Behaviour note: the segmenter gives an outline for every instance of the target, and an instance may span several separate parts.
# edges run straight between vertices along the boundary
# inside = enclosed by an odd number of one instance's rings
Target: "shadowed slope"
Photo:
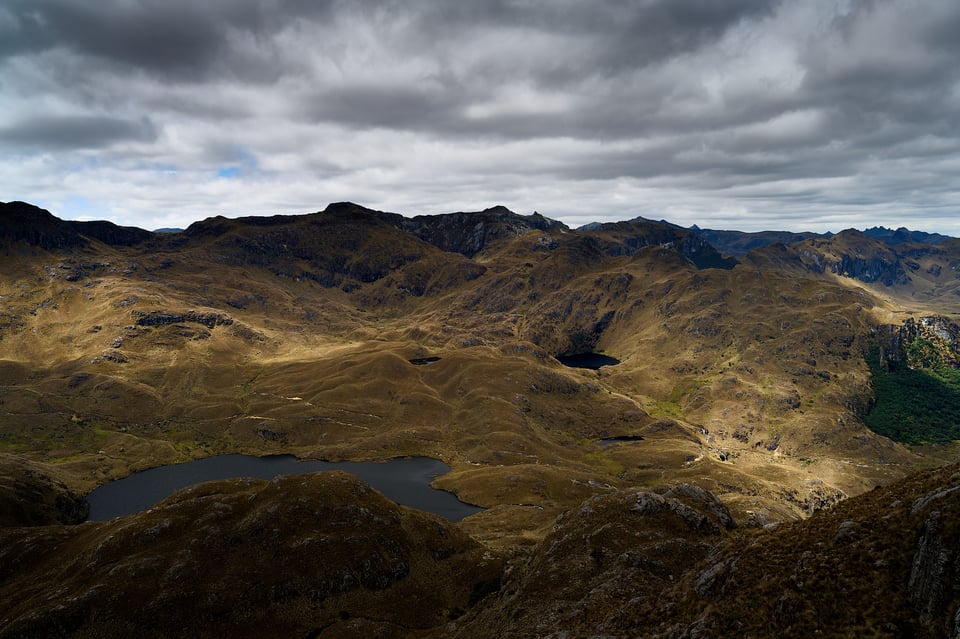
[[[525,564],[512,571],[499,593],[459,623],[452,637],[486,638],[572,636],[637,637],[768,637],[797,636],[955,637],[960,601],[955,585],[960,572],[960,467],[953,465],[853,498],[802,521],[762,530],[729,531],[729,515],[713,496],[690,486],[679,486],[661,494],[631,490],[591,499],[563,517]]]
[[[280,478],[271,482],[247,479],[205,483],[179,492],[146,513],[83,526],[0,530],[0,610],[0,637],[33,636],[90,637],[124,637],[403,636],[442,624],[466,610],[478,593],[500,577],[500,562],[443,519],[397,506],[348,474],[337,472]]]

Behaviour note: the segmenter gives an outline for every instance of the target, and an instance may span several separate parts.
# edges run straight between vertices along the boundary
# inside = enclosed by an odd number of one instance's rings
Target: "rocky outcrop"
[[[136,324],[140,326],[160,326],[172,324],[197,323],[211,329],[222,325],[227,326],[233,324],[233,319],[228,316],[218,312],[206,312],[191,310],[180,313],[158,310],[146,312],[133,309],[131,313],[136,319]]]
[[[936,489],[915,500],[911,507],[911,515],[922,518],[923,522],[911,564],[910,578],[907,586],[911,602],[920,620],[925,626],[950,625],[949,619],[943,624],[944,617],[950,617],[955,607],[960,614],[960,607],[957,601],[960,596],[960,481],[950,486]]]
[[[328,206],[322,213],[295,216],[248,217],[231,220],[219,217],[197,222],[167,242],[180,247],[186,242],[206,244],[214,260],[233,266],[249,265],[267,267],[277,277],[299,281],[313,281],[327,288],[342,288],[348,292],[382,279],[398,269],[416,262],[425,256],[430,248],[403,228],[402,216],[368,209],[351,203],[339,203]]]
[[[879,348],[880,364],[888,368],[901,364],[913,368],[929,368],[939,366],[947,366],[960,369],[960,325],[951,319],[943,316],[923,316],[918,319],[908,318],[901,325],[881,325],[876,328],[876,342]]]
[[[694,570],[708,555],[712,547],[725,537],[734,524],[727,509],[711,493],[692,485],[681,485],[660,493],[633,489],[595,497],[558,519],[555,528],[535,550],[529,562],[516,570],[504,584],[498,600],[457,629],[453,637],[607,636],[612,637],[632,636],[621,626],[627,616],[639,610],[653,611],[663,605],[659,595],[684,574]]]
[[[817,273],[829,272],[868,283],[874,283],[889,287],[908,285],[912,280],[911,273],[920,268],[919,261],[926,256],[941,256],[944,252],[941,247],[914,243],[890,244],[853,229],[849,229],[831,237],[813,239],[789,246],[790,251],[798,255],[807,270]]]
[[[960,605],[960,466],[955,465],[922,474],[821,510],[807,520],[755,530],[731,531],[726,510],[716,497],[695,486],[681,485],[662,493],[631,490],[593,498],[559,519],[556,527],[525,565],[517,568],[486,606],[457,625],[455,637],[689,637],[879,636],[955,639]]]
[[[13,242],[21,241],[33,246],[48,250],[73,248],[84,246],[88,243],[76,230],[44,209],[22,202],[0,203],[0,238]]]
[[[924,522],[916,552],[913,559],[908,587],[911,601],[923,624],[929,624],[942,614],[946,598],[955,590],[960,588],[960,582],[956,579],[960,574],[957,569],[957,556],[956,539],[945,538],[944,524],[942,512],[935,510],[928,515]]]
[[[605,223],[591,227],[590,232],[600,239],[602,252],[607,255],[632,255],[643,248],[656,247],[673,250],[687,258],[698,268],[712,268],[731,269],[739,262],[734,258],[724,257],[708,242],[696,233],[667,223],[635,220],[630,222]]]
[[[517,214],[502,206],[496,206],[480,212],[467,213],[461,212],[451,214],[418,216],[403,221],[404,228],[415,234],[421,239],[445,251],[454,252],[470,257],[475,256],[496,240],[521,236],[531,230],[567,230],[566,226],[560,222],[545,217],[537,213],[527,216]]]

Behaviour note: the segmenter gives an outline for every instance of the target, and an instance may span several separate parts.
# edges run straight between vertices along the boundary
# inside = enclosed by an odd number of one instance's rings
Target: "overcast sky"
[[[538,211],[575,227],[590,221],[645,217],[710,228],[812,230],[899,226],[960,236],[960,3],[955,0],[589,0],[370,0],[3,0],[0,4],[0,200],[26,200],[67,219],[101,219],[148,228],[179,226],[213,215],[307,213],[344,200],[407,215],[479,210],[500,203],[523,215]]]

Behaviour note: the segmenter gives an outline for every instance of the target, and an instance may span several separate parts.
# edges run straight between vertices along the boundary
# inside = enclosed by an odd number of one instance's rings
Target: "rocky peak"
[[[27,243],[47,250],[72,248],[85,246],[88,242],[65,223],[46,210],[23,202],[14,202],[0,203],[0,237],[11,242],[23,241]]]
[[[325,218],[349,222],[371,224],[385,222],[398,228],[402,227],[403,215],[370,209],[351,202],[340,202],[327,205],[322,214]]]
[[[531,230],[568,230],[563,223],[547,218],[537,213],[527,216],[519,215],[502,206],[497,206],[478,212],[462,212],[440,215],[424,215],[404,220],[404,227],[415,234],[421,239],[443,250],[459,253],[471,258],[482,251],[491,243],[497,240],[520,236]]]
[[[61,220],[46,210],[24,202],[0,203],[0,238],[5,238],[10,241],[24,241],[31,245],[48,250],[73,248],[86,246],[91,238],[109,245],[132,246],[153,237],[153,233],[139,228],[119,226],[109,221],[94,221],[86,222]]]
[[[904,227],[899,227],[895,230],[880,226],[865,229],[864,234],[865,234],[880,240],[891,246],[910,242],[932,244],[940,244],[950,239],[949,236],[933,233],[929,233],[921,231],[913,231]]]
[[[691,261],[699,268],[732,268],[738,263],[736,259],[724,257],[708,242],[695,232],[664,222],[657,222],[638,218],[629,222],[605,223],[591,226],[589,231],[601,239],[603,252],[608,255],[632,255],[641,249],[648,247],[659,247],[676,251]]]

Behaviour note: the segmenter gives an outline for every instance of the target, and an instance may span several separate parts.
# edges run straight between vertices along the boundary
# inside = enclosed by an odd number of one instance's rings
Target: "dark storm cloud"
[[[709,0],[662,0],[658,2],[643,3],[619,2],[607,14],[609,18],[593,35],[602,46],[601,53],[596,60],[598,67],[615,73],[632,69],[696,50],[715,41],[743,19],[767,15],[776,3],[769,0],[736,0],[728,2],[717,2]]]
[[[708,0],[610,0],[601,2],[562,2],[540,3],[499,1],[495,2],[431,2],[411,3],[418,8],[416,19],[418,29],[439,38],[454,37],[462,31],[523,28],[568,37],[589,39],[592,48],[588,56],[567,66],[568,70],[586,74],[632,69],[694,50],[718,38],[731,26],[746,18],[768,14],[778,2],[774,0],[734,0],[723,2]],[[548,69],[544,76],[569,79],[572,76]]]
[[[201,2],[190,0],[99,0],[92,2],[77,0],[13,0],[0,10],[0,55],[15,55],[59,48],[117,66],[186,79],[197,79],[214,69],[230,66],[231,54],[230,33],[239,32],[268,39],[281,27],[298,18],[318,19],[328,14],[331,2],[259,2],[255,0],[212,0]]]
[[[35,189],[62,189],[58,174],[43,182],[36,171],[72,170],[71,183],[104,189],[113,210],[186,209],[184,203],[197,199],[196,211],[231,213],[237,204],[312,210],[329,200],[347,199],[408,213],[487,206],[494,200],[555,215],[663,216],[654,207],[693,217],[727,211],[721,219],[835,220],[844,216],[921,215],[942,225],[957,208],[960,153],[960,6],[953,0],[626,0],[568,1],[324,0],[8,0],[0,6],[0,149],[0,167],[24,199]],[[69,156],[74,149],[97,158],[88,183]],[[211,179],[240,162],[247,168],[236,180]],[[120,205],[124,192],[136,193],[137,205]]]
[[[8,8],[12,15],[5,25],[6,52],[14,54],[61,47],[81,55],[88,55],[121,65],[139,67],[148,71],[181,74],[188,74],[213,56],[223,43],[211,19],[204,15],[202,3],[181,4],[160,2],[139,4],[104,2],[17,2]]]

